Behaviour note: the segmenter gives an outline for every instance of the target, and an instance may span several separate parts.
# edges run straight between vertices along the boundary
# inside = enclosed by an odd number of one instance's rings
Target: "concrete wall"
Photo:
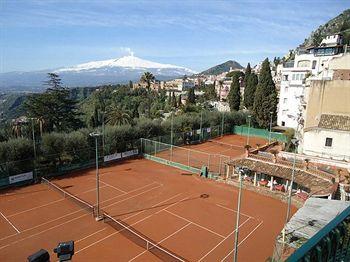
[[[308,101],[306,111],[304,128],[316,127],[319,122],[321,114],[331,114],[350,115],[350,80],[316,80],[312,82],[308,92]]]
[[[308,131],[304,133],[304,138],[303,153],[309,155],[323,157],[331,158],[333,159],[350,161],[350,132],[342,131],[338,131],[322,129],[314,129]],[[333,139],[331,147],[325,146],[325,142],[327,137]]]

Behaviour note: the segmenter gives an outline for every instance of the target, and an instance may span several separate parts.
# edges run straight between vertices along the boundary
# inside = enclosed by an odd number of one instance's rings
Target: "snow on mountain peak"
[[[187,68],[169,64],[163,64],[142,59],[135,56],[133,54],[116,59],[112,59],[99,61],[95,61],[76,65],[71,67],[59,69],[58,68],[57,72],[70,72],[74,71],[76,72],[80,71],[95,70],[102,68],[107,68],[120,67],[134,69],[181,69],[187,71],[190,73],[195,73],[195,72]]]

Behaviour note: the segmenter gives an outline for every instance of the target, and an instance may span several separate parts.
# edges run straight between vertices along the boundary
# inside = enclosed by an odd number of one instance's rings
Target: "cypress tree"
[[[195,97],[194,88],[190,88],[188,91],[188,97],[187,99],[189,104],[194,104],[196,103],[195,99],[196,101]]]
[[[244,85],[246,86],[247,83],[250,76],[252,72],[251,71],[251,67],[249,62],[246,68],[244,79]]]
[[[267,57],[263,62],[259,77],[259,82],[256,89],[253,108],[253,112],[259,126],[264,128],[268,128],[270,120],[270,112],[272,112],[272,121],[275,122],[277,117],[277,93],[275,85],[273,81],[270,68],[270,63]]]
[[[232,81],[230,89],[228,96],[228,100],[231,112],[232,111],[238,111],[240,106],[240,102],[241,98],[240,91],[239,77],[237,76],[233,76],[232,79]]]
[[[251,73],[245,84],[244,95],[244,104],[247,109],[252,109],[253,107],[255,95],[256,88],[258,83],[258,78],[256,74],[252,73]]]
[[[172,107],[177,108],[177,103],[175,94],[173,91],[172,96]]]

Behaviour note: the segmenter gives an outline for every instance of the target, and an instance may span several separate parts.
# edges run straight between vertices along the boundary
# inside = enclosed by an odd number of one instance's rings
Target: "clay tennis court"
[[[188,261],[232,261],[233,255],[234,232],[236,217],[237,188],[189,174],[177,169],[144,159],[136,159],[100,169],[101,209],[112,218],[122,223],[146,239],[179,258]],[[128,231],[109,221],[96,222],[92,215],[45,184],[40,184],[2,192],[0,204],[0,261],[24,261],[26,257],[41,248],[47,249],[54,259],[52,249],[61,241],[75,240],[75,254],[72,261],[176,261],[170,256],[164,254],[155,248],[148,251],[140,245],[139,239],[127,234]],[[277,200],[243,190],[239,240],[239,261],[263,261],[272,254],[274,241],[283,226],[285,215],[286,205]],[[93,205],[96,201],[95,184],[95,170],[87,170],[52,180],[57,185]]]

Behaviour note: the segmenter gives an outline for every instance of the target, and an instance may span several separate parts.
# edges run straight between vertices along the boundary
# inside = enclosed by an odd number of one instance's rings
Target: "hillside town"
[[[301,262],[350,261],[350,10],[346,2],[326,0],[319,2],[284,1],[280,3],[268,1],[125,1],[91,2],[71,1],[27,1],[23,2],[4,0],[0,12],[3,23],[0,50],[0,133],[0,261],[48,262],[53,261],[214,261]]]

